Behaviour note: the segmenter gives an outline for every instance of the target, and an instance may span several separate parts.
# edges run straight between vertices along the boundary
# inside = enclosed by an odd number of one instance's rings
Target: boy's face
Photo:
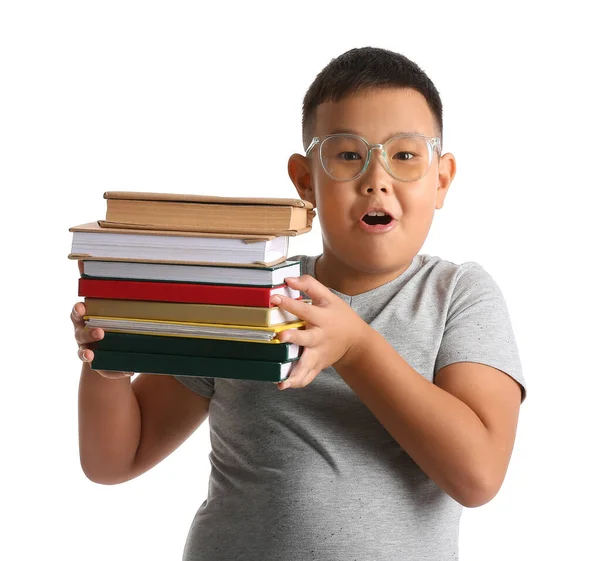
[[[398,274],[404,270],[423,245],[431,225],[435,209],[442,208],[444,199],[455,172],[455,160],[450,153],[440,158],[436,149],[428,171],[421,179],[407,183],[396,179],[386,171],[381,150],[373,150],[370,163],[364,174],[350,181],[337,181],[326,174],[320,164],[318,146],[306,157],[295,154],[289,159],[289,172],[301,198],[311,202],[317,207],[323,238],[323,260],[338,264],[364,274]],[[350,96],[340,101],[324,103],[317,108],[314,136],[319,137],[341,132],[353,133],[372,143],[384,144],[388,139],[400,133],[416,133],[430,137],[439,137],[433,116],[424,98],[420,93],[410,89],[379,89]],[[368,228],[364,219],[367,212],[374,208],[391,215],[390,224],[383,228]]]

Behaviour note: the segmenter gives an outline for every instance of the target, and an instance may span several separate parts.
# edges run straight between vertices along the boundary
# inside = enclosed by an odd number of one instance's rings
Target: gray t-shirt
[[[207,497],[194,518],[185,547],[184,561],[309,561],[313,560],[334,561],[446,561],[458,559],[458,532],[462,506],[440,489],[410,458],[332,367],[325,369],[307,387],[280,391],[274,383],[216,378],[177,377],[183,384],[211,400],[209,412],[211,469]],[[334,291],[377,331],[425,378],[432,382],[436,371],[449,364],[462,361],[479,362],[501,370],[521,383],[524,398],[524,378],[506,304],[498,285],[480,265],[472,261],[458,265],[434,256],[418,254],[404,273],[382,286],[352,297]],[[302,272],[313,276],[316,257],[296,256],[302,263]]]

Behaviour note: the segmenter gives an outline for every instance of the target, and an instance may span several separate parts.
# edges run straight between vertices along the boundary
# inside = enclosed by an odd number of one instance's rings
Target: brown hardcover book
[[[299,321],[298,316],[277,308],[200,304],[109,299],[85,298],[86,315],[106,317],[181,322],[268,327],[292,321]]]
[[[105,192],[104,197],[107,201],[106,220],[100,221],[102,227],[134,228],[141,229],[213,232],[218,233],[294,235],[304,233],[310,230],[315,213],[310,202],[299,199],[259,198],[243,198],[139,192]]]

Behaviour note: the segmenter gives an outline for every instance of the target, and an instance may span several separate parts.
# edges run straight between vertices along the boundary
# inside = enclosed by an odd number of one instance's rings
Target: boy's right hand
[[[104,336],[104,330],[97,328],[90,330],[86,329],[83,317],[85,314],[85,306],[81,301],[75,304],[71,313],[71,319],[74,326],[75,336],[78,346],[78,355],[80,359],[91,367],[91,362],[94,357],[94,353],[89,347],[90,343],[101,340]],[[97,370],[94,371],[104,377],[112,379],[131,377],[133,373]]]

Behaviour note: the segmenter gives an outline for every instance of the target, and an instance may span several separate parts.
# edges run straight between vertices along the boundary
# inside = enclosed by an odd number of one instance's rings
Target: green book
[[[169,355],[99,350],[94,352],[94,359],[91,364],[92,369],[125,372],[187,376],[197,376],[261,381],[278,382],[287,378],[296,360],[282,362],[247,360],[177,355]]]
[[[112,332],[105,332],[104,338],[91,344],[90,348],[95,352],[99,350],[170,355],[196,356],[205,357],[284,362],[300,357],[301,350],[298,345],[290,343],[269,343],[181,337]]]

